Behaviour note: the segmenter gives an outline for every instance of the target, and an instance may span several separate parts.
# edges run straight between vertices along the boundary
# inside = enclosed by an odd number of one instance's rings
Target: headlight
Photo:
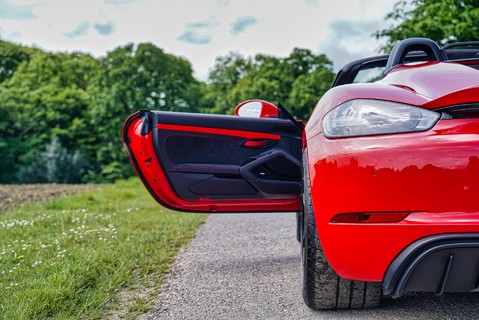
[[[440,118],[440,114],[426,109],[403,104],[379,100],[356,99],[346,102],[333,109],[325,116],[323,125],[325,137],[331,138],[387,134],[424,131],[432,128]]]

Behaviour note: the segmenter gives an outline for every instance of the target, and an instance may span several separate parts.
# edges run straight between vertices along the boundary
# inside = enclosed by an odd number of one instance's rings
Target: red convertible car
[[[414,38],[400,41],[390,54],[351,62],[339,72],[330,90],[320,99],[306,126],[296,120],[281,106],[258,100],[247,101],[236,107],[236,116],[177,113],[157,111],[140,111],[128,117],[123,127],[123,141],[135,170],[152,196],[162,205],[176,210],[196,212],[297,212],[297,232],[302,250],[303,299],[313,309],[369,308],[379,305],[382,294],[397,297],[408,291],[449,292],[479,292],[479,70],[479,42],[455,43],[442,48],[430,39]]]

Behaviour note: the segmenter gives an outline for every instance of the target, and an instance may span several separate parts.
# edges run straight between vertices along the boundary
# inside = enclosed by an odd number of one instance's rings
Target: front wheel
[[[372,308],[379,305],[382,295],[381,282],[371,282],[351,281],[340,278],[329,264],[325,256],[319,240],[312,203],[306,151],[303,153],[303,191],[302,218],[304,219],[302,224],[303,230],[301,240],[302,253],[301,256],[302,263],[303,293],[303,298],[307,306],[315,310],[324,309]]]

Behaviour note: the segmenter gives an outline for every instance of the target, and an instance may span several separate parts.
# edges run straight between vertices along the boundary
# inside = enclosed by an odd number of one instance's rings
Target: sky
[[[288,56],[295,47],[306,48],[317,54],[326,54],[333,62],[336,71],[349,61],[376,54],[382,44],[372,34],[388,25],[383,18],[392,10],[396,0],[112,0],[0,0],[0,39],[20,44],[38,47],[50,51],[81,51],[100,57],[117,47],[129,43],[151,42],[169,53],[184,57],[191,62],[196,77],[205,80],[217,57],[234,51],[249,57],[259,53],[283,57]]]

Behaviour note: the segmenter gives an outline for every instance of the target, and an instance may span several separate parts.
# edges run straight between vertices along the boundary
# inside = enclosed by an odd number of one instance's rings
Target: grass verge
[[[0,216],[0,319],[95,319],[104,318],[108,312],[115,309],[115,297],[120,290],[130,287],[140,288],[144,285],[159,284],[163,275],[167,272],[176,253],[193,235],[198,226],[205,220],[205,215],[172,212],[158,205],[146,191],[139,180],[131,179],[88,192],[8,211]]]

